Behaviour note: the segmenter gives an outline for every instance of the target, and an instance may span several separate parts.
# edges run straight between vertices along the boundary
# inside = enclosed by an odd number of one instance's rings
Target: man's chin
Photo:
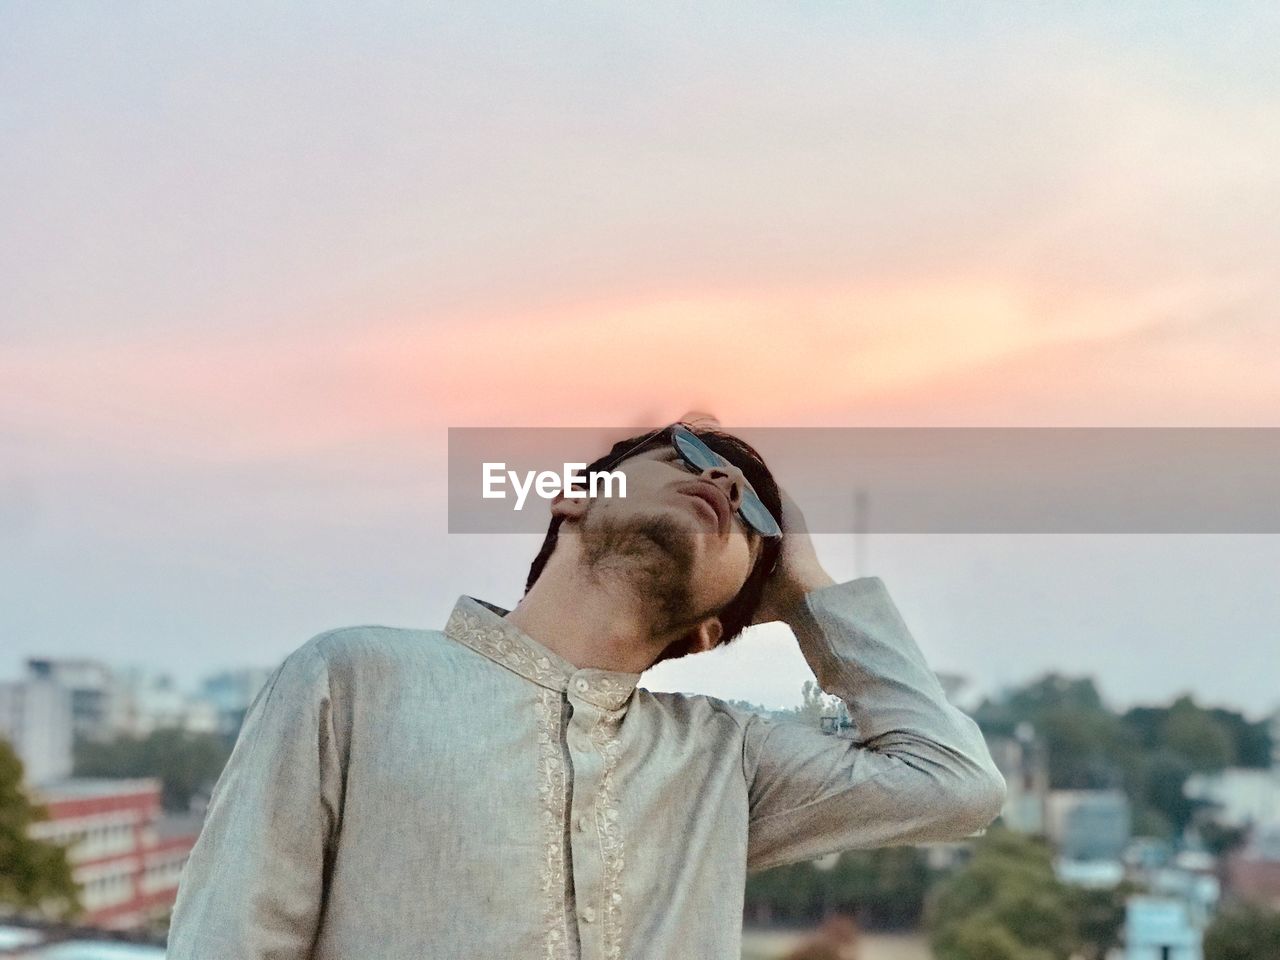
[[[691,565],[697,551],[699,532],[690,524],[680,519],[666,514],[646,519],[637,525],[637,533],[651,541],[656,547],[665,553],[674,561],[686,566]]]
[[[678,620],[686,616],[692,599],[690,591],[692,575],[699,549],[699,537],[705,535],[695,525],[668,514],[638,517],[625,524],[611,523],[603,527],[588,526],[584,531],[589,562],[592,566],[607,567],[630,578],[639,592],[657,600],[666,619]]]

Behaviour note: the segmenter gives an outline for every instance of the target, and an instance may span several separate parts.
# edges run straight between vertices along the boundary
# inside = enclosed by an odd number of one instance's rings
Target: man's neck
[[[652,616],[634,585],[614,578],[593,575],[567,556],[553,557],[535,583],[506,618],[524,633],[577,667],[633,673],[643,673],[677,636],[653,636]]]

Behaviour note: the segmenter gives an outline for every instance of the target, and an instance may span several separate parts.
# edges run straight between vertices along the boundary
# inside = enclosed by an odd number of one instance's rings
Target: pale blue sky
[[[443,459],[447,426],[637,424],[709,407],[729,425],[1280,425],[1280,165],[1280,9],[1271,4],[812,4],[612,5],[4,5],[0,25],[0,675],[15,673],[25,654],[83,654],[168,668],[184,678],[241,662],[271,663],[318,631],[346,624],[439,625],[459,592],[514,603],[534,542],[444,534]],[[1095,675],[1119,703],[1187,691],[1259,712],[1280,702],[1280,549],[1275,538],[882,538],[868,551],[935,663],[989,688],[1051,667]],[[768,632],[721,657],[666,668],[654,681],[770,703],[794,701],[806,673],[790,640]],[[838,576],[852,575],[850,544],[833,537],[821,546]]]

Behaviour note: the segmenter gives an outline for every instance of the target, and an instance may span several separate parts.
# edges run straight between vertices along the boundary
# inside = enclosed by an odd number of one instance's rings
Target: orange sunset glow
[[[461,591],[513,599],[531,554],[528,540],[451,537],[443,531],[446,429],[464,426],[643,426],[705,408],[731,426],[1280,426],[1280,170],[1275,11],[1232,5],[1164,10],[991,7],[982,17],[949,10],[721,6],[700,16],[661,5],[535,13],[512,4],[448,10],[331,11],[244,26],[228,7],[187,18],[172,9],[10,9],[0,13],[6,149],[0,153],[0,266],[5,292],[0,327],[0,624],[13,663],[37,647],[163,663],[180,672],[253,657],[268,662],[335,622],[432,623]],[[1278,622],[1274,537],[1175,542],[874,542],[870,556],[898,579],[941,663],[988,689],[1053,663],[1111,673],[1120,699],[1194,688],[1225,697],[1237,684],[1213,673],[1207,614],[1166,586],[1190,570],[1209,569],[1234,596],[1230,641],[1241,658],[1257,656]],[[663,674],[668,684],[725,683],[724,692],[783,703],[807,676],[783,638],[766,633],[736,661]],[[1242,680],[1238,698],[1262,708],[1271,687]],[[1147,669],[1175,631],[1188,653]],[[852,566],[850,543],[830,538],[832,564]],[[1128,607],[1108,584],[1139,584]]]

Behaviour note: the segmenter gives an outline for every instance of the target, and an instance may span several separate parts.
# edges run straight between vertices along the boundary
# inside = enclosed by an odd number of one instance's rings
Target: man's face
[[[662,599],[662,609],[670,621],[679,622],[705,616],[722,608],[740,592],[763,547],[761,538],[737,514],[745,481],[739,469],[733,465],[701,471],[685,464],[669,442],[627,458],[615,469],[626,474],[626,497],[599,498],[586,504],[579,528],[588,562],[614,567],[633,565],[635,575]]]

